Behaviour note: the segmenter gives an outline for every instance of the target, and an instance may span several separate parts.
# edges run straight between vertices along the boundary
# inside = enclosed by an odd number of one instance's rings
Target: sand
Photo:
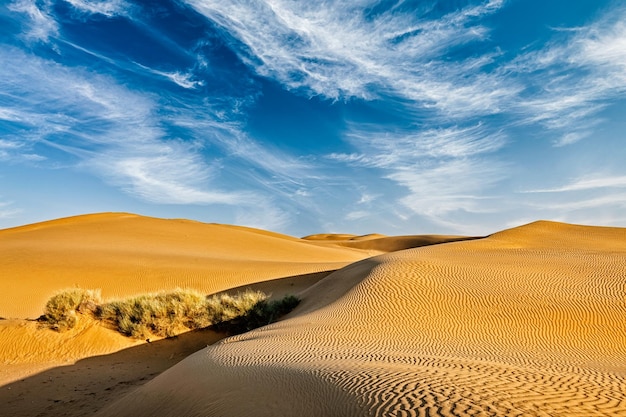
[[[0,359],[4,364],[0,373],[0,415],[71,415],[128,416],[393,416],[408,415],[626,416],[626,229],[538,222],[473,240],[459,236],[314,235],[301,239],[253,229],[112,213],[76,217],[0,231],[0,262],[8,273],[0,277],[10,296],[0,300],[0,315],[23,318],[0,321]],[[76,329],[59,334],[22,319],[39,315],[46,298],[54,291],[71,285],[102,289],[106,297],[179,287],[193,287],[209,293],[251,287],[281,295],[296,292],[303,302],[280,322],[232,338],[207,330],[149,343],[128,339],[93,322],[83,321]]]
[[[197,337],[186,336],[167,343],[168,349],[159,348],[151,368],[159,370],[147,373],[140,366],[132,376],[127,370],[105,371],[106,378],[101,375],[102,369],[115,369],[116,358],[124,351],[123,357],[144,363],[143,350],[147,342],[130,339],[93,322],[82,321],[76,329],[61,334],[41,328],[33,319],[41,316],[46,301],[57,291],[71,287],[101,289],[104,299],[179,288],[193,288],[209,294],[230,290],[235,292],[249,288],[263,290],[275,298],[300,291],[345,265],[380,252],[340,247],[321,247],[300,239],[256,229],[190,221],[157,219],[125,213],[101,213],[54,220],[0,231],[0,283],[2,290],[0,303],[0,351],[0,415],[60,415],[87,415],[136,385],[143,383],[185,356],[225,336],[200,331]],[[50,375],[57,383],[40,382],[41,375]],[[179,340],[195,340],[193,348]],[[101,356],[95,367],[90,360]]]
[[[443,244],[397,252],[357,262],[333,273],[303,293],[303,303],[282,322],[225,340],[194,354],[102,411],[99,415],[140,416],[273,416],[278,415],[317,416],[483,415],[506,416],[626,416],[626,229],[577,226],[546,222],[539,222],[476,240]]]
[[[192,288],[211,293],[265,280],[339,269],[347,264],[379,252],[340,247],[322,247],[300,239],[255,229],[215,224],[207,224],[185,220],[165,220],[123,213],[104,213],[67,218],[0,231],[0,263],[3,269],[0,281],[4,294],[0,301],[0,318],[36,318],[41,314],[43,305],[54,292],[69,287],[100,288],[104,298],[119,297],[150,291],[160,291],[178,288]]]

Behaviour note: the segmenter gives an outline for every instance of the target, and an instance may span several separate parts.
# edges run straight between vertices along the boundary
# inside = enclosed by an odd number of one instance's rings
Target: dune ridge
[[[112,415],[129,416],[169,415],[204,416],[273,415],[332,416],[453,415],[516,416],[626,416],[626,229],[579,226],[548,222],[537,222],[476,240],[450,243],[395,252],[355,263],[331,274],[301,294],[302,304],[283,321],[221,342],[196,353],[101,412],[100,416]]]
[[[372,234],[360,236],[341,234],[317,234],[302,238],[321,246],[338,246],[359,249],[376,251],[380,254],[390,252],[449,242],[477,239],[479,237],[473,237],[453,235],[419,235],[397,236],[387,236],[376,234]]]

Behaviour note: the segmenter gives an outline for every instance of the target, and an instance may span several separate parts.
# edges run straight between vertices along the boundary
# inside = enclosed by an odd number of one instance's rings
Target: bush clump
[[[145,338],[151,335],[166,337],[170,337],[182,332],[206,327],[233,319],[244,314],[258,303],[266,299],[267,295],[261,292],[247,291],[234,296],[224,295],[207,297],[196,291],[190,290],[178,290],[168,293],[147,294],[127,299],[103,304],[96,315],[102,320],[109,322],[123,334],[137,338]]]
[[[288,313],[292,310],[299,304],[300,300],[296,297],[292,295],[288,295],[281,299],[270,301],[262,300],[257,303],[244,314],[228,322],[224,323],[223,327],[234,333],[245,332],[263,326],[267,325],[275,321],[282,316]]]
[[[87,315],[107,323],[124,335],[136,338],[148,338],[152,336],[171,337],[186,331],[217,325],[222,330],[232,333],[250,330],[270,323],[290,311],[300,302],[295,296],[288,296],[280,300],[267,302],[268,296],[262,292],[249,290],[235,295],[223,294],[208,297],[196,291],[179,289],[169,292],[145,294],[126,299],[102,303],[99,290],[70,289],[57,293],[46,303],[45,314],[39,319],[55,330],[62,331],[70,329],[76,325],[79,315]]]
[[[59,292],[50,298],[46,304],[44,310],[44,315],[38,319],[47,323],[50,328],[59,331],[64,331],[73,328],[77,322],[77,313],[94,315],[101,301],[100,290],[87,290],[75,288]]]

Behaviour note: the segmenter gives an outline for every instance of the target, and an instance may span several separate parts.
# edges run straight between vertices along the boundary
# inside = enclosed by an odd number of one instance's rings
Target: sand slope
[[[10,320],[0,320],[0,384],[5,386],[0,399],[15,405],[10,415],[38,415],[40,404],[19,402],[19,395],[40,397],[39,392],[42,386],[33,386],[26,381],[21,389],[5,385],[52,368],[72,366],[79,360],[135,347],[146,342],[129,339],[96,323],[82,321],[77,328],[62,334],[39,328],[38,323],[22,320],[27,317],[36,318],[42,314],[45,303],[52,294],[67,287],[101,289],[105,298],[168,290],[178,287],[198,289],[208,294],[238,287],[242,289],[255,286],[276,296],[292,293],[312,285],[333,270],[370,255],[371,251],[337,247],[320,247],[292,237],[254,229],[181,220],[164,220],[123,213],[103,213],[61,219],[0,231],[0,285],[2,292],[0,299],[0,316]],[[74,376],[71,381],[63,382],[62,386],[71,386],[77,380]],[[145,374],[134,379],[145,380]],[[165,365],[173,363],[166,359]],[[18,411],[25,404],[29,406]]]
[[[101,412],[100,416],[296,416],[408,416],[412,415],[551,416],[626,416],[626,229],[577,226],[546,222],[538,222],[478,240],[425,247],[384,255],[358,262],[332,274],[303,293],[304,301],[287,320],[226,340],[198,352]]]
[[[299,239],[265,231],[241,227],[202,223],[185,220],[165,220],[123,213],[103,213],[62,219],[0,231],[0,264],[2,268],[0,279],[3,295],[0,299],[0,318],[35,318],[39,316],[46,301],[55,292],[67,287],[100,288],[105,298],[130,295],[148,291],[161,291],[178,287],[193,288],[210,293],[265,280],[337,269],[347,264],[371,255],[370,251],[334,246],[321,247]]]
[[[82,319],[76,328],[64,333],[43,329],[35,322],[23,319],[41,316],[46,301],[56,291],[69,287],[100,289],[105,298],[190,287],[209,293],[224,291],[234,292],[248,288],[258,289],[277,297],[296,293],[313,285],[333,271],[353,262],[383,252],[385,248],[358,248],[330,242],[315,242],[250,228],[176,220],[155,219],[126,213],[102,213],[61,219],[0,231],[0,284],[2,291],[0,302],[0,318],[0,415],[22,416],[49,415],[87,416],[136,386],[144,383],[183,358],[225,336],[209,331],[187,333],[176,338],[148,343],[127,338],[89,319]]]

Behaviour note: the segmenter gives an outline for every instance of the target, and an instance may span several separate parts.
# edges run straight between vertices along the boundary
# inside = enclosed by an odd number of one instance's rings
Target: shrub
[[[288,295],[279,300],[268,301],[264,299],[257,302],[244,314],[231,321],[226,323],[223,327],[232,333],[238,333],[248,331],[263,326],[267,325],[275,321],[282,316],[288,313],[292,310],[299,304],[300,300],[296,297],[292,295]]]
[[[215,318],[223,309],[217,302],[194,290],[179,290],[168,293],[145,294],[125,300],[115,301],[102,305],[99,311],[98,317],[113,324],[115,328],[125,335],[140,338],[144,338],[153,335],[165,337],[173,336],[187,330],[208,327],[216,322]]]
[[[44,310],[44,314],[39,320],[46,322],[50,328],[60,331],[68,330],[74,327],[78,320],[77,313],[86,314],[94,314],[98,305],[101,301],[100,290],[87,290],[75,288],[61,291],[50,298],[46,304]]]
[[[78,319],[78,314],[87,314],[107,323],[124,335],[136,338],[147,338],[151,336],[170,337],[188,330],[203,328],[218,324],[220,329],[233,333],[247,330],[268,324],[293,309],[300,301],[295,297],[289,296],[277,301],[267,302],[268,296],[262,292],[249,290],[235,295],[223,294],[207,297],[197,291],[178,289],[172,292],[145,294],[126,299],[102,303],[99,291],[76,289],[63,291],[53,296],[46,304],[45,313],[41,318],[50,328],[60,331],[74,327]]]

